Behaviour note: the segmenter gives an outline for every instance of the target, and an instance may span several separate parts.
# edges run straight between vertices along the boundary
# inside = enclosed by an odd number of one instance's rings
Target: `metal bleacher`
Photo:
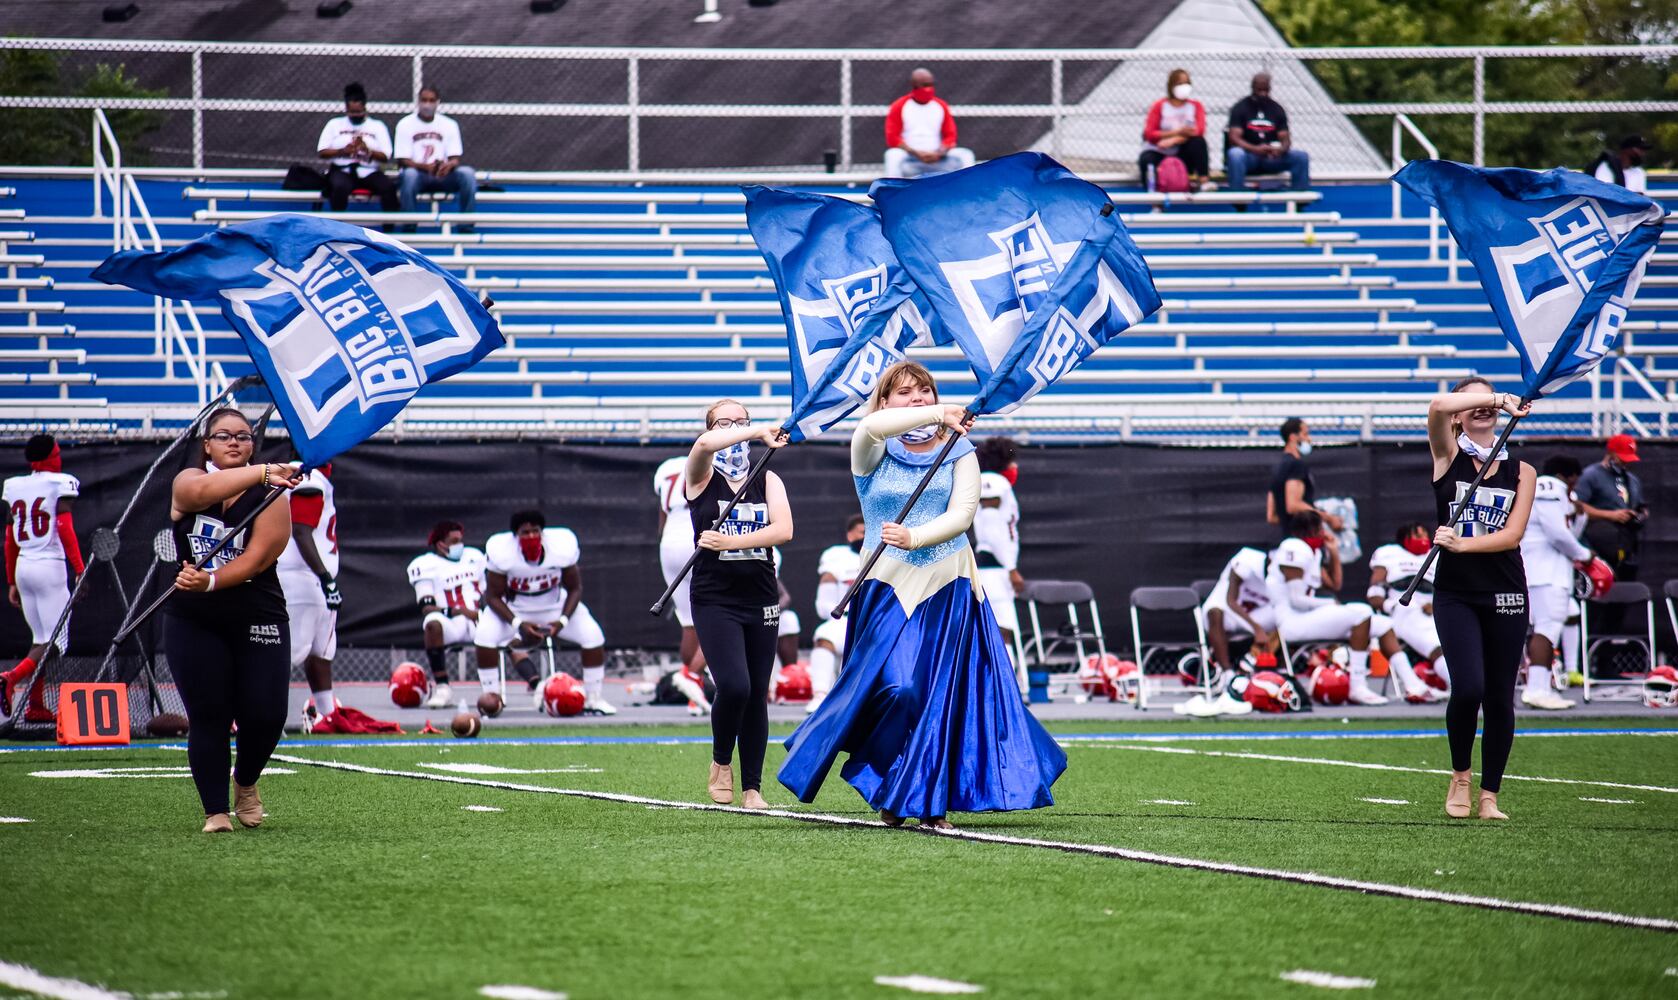
[[[1269,435],[1277,411],[1312,415],[1319,433],[1372,437],[1414,432],[1419,400],[1473,370],[1497,379],[1518,371],[1467,261],[1456,258],[1447,235],[1419,209],[1394,219],[1387,185],[1363,184],[1303,192],[1241,191],[1170,197],[1116,188],[1110,195],[1155,272],[1164,306],[1014,418],[1017,428],[1052,435],[1238,440]],[[725,391],[773,411],[787,404],[785,335],[772,285],[745,229],[739,190],[724,183],[598,182],[483,172],[504,190],[485,191],[475,214],[435,200],[413,215],[391,217],[356,206],[335,218],[367,225],[409,225],[400,237],[492,299],[509,343],[472,371],[426,390],[405,415],[410,431],[508,427],[647,437],[690,425],[695,404]],[[189,416],[206,382],[244,374],[250,362],[212,304],[190,307],[203,332],[200,341],[182,304],[172,327],[149,297],[93,282],[88,274],[114,247],[111,211],[88,211],[87,180],[31,176],[6,189],[21,225],[0,231],[0,421],[102,420],[114,429]],[[178,246],[212,227],[283,211],[319,211],[319,197],[239,180],[222,183],[146,177],[134,184],[158,248]],[[1640,398],[1664,414],[1675,392],[1678,349],[1678,253],[1661,253],[1625,331]],[[1582,382],[1566,390],[1548,418],[1556,433],[1591,433],[1603,387]],[[958,395],[972,380],[954,349],[937,347],[919,354]],[[861,200],[861,189],[843,179],[820,189]]]

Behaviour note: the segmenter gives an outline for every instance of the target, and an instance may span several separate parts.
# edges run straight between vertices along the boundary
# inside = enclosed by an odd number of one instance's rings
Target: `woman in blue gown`
[[[867,525],[866,546],[888,545],[851,604],[843,670],[829,696],[785,742],[789,752],[777,776],[802,802],[812,801],[841,750],[849,756],[840,773],[891,826],[913,816],[932,829],[950,829],[947,813],[1018,810],[1053,805],[1050,787],[1067,765],[1063,751],[1023,705],[1009,656],[978,578],[976,561],[966,535],[979,501],[979,468],[970,442],[958,441],[903,524],[892,521],[943,447],[945,434],[964,434],[963,409],[939,404],[935,382],[927,369],[913,362],[899,362],[881,374],[869,411],[853,435],[850,463]]]

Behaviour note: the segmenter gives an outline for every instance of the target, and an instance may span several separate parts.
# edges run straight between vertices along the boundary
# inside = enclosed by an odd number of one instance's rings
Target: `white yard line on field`
[[[1170,855],[1108,845],[1023,838],[959,828],[952,831],[924,834],[953,840],[1039,848],[1198,871],[1294,883],[1338,890],[1579,921],[1678,933],[1678,920],[1630,915],[1550,903],[1511,900],[1437,890]],[[830,814],[779,809],[752,811],[707,803],[673,801],[626,794],[499,781],[417,771],[405,771],[275,753],[275,761],[356,773],[596,800],[658,808],[713,812],[750,819],[769,817],[830,826],[888,828],[877,820]]]
[[[895,987],[914,992],[937,994],[974,994],[984,992],[984,987],[980,985],[916,974],[904,976],[876,976],[873,981],[878,985]]]
[[[1409,800],[1373,797],[1363,797],[1361,801],[1374,804],[1391,805],[1407,805],[1411,804]]]
[[[496,1000],[566,1000],[567,994],[523,985],[485,985],[478,990],[479,994]]]
[[[0,961],[0,984],[29,993],[61,1000],[128,1000],[127,994],[110,991],[102,987],[71,979],[48,976],[28,966]]]
[[[1309,970],[1295,970],[1279,974],[1282,980],[1290,982],[1330,989],[1354,989],[1373,988],[1378,982],[1372,979],[1334,975],[1329,973]]]
[[[1357,769],[1425,774],[1448,775],[1450,770],[1414,767],[1337,759],[1245,752],[1204,750],[1184,747],[1168,747],[1122,742],[1108,743],[1083,743],[1076,746],[1094,749],[1114,749],[1146,752],[1345,767]],[[1611,788],[1671,794],[1678,794],[1678,787],[1625,783],[1608,781],[1505,774],[1504,780]]]

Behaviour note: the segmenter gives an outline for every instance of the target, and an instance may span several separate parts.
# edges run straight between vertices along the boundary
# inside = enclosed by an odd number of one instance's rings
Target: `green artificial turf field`
[[[1678,926],[1626,927],[1615,916],[1678,919],[1678,879],[1669,860],[1678,823],[1678,735],[1536,735],[1546,728],[1525,723],[1501,797],[1511,822],[1449,821],[1441,811],[1448,763],[1444,738],[1342,738],[1332,721],[1285,727],[1261,720],[1213,725],[1057,724],[1071,759],[1052,808],[1031,813],[952,817],[979,840],[883,828],[836,773],[811,807],[766,787],[772,805],[852,823],[665,805],[702,802],[708,749],[702,727],[588,729],[585,744],[541,742],[576,730],[493,730],[482,740],[286,744],[261,786],[270,817],[260,829],[202,836],[192,787],[184,772],[181,752],[142,746],[113,750],[0,752],[0,815],[30,822],[0,824],[4,911],[0,924],[0,984],[31,970],[141,997],[476,997],[483,986],[516,985],[571,997],[884,997],[906,995],[875,977],[924,976],[976,985],[996,997],[1306,997],[1319,988],[1281,978],[1295,971],[1326,973],[1381,997],[1678,997]],[[1495,907],[1516,903],[1572,907],[1599,915],[1593,922]],[[1075,848],[1095,844],[1164,856],[1145,861]],[[1180,866],[1193,860],[1266,869],[1246,874]],[[1580,728],[1650,727],[1649,720],[1588,720]],[[1312,883],[1310,874],[1381,884],[1362,888]],[[1455,904],[1432,894],[1477,897],[1479,905]],[[1231,739],[1162,738],[1211,731]],[[329,769],[320,761],[395,773]],[[625,796],[606,800],[541,788]],[[1117,730],[1148,738],[1091,739]],[[70,770],[113,776],[38,776]]]

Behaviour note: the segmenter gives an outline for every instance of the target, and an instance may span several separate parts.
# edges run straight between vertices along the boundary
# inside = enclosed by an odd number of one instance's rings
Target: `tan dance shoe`
[[[731,765],[723,765],[712,762],[710,769],[708,783],[708,792],[713,802],[724,805],[731,804],[733,800],[733,777]]]
[[[1470,803],[1471,775],[1467,772],[1459,773],[1453,772],[1450,781],[1445,807],[1446,814],[1453,818],[1467,818],[1471,813]]]
[[[1479,796],[1478,809],[1478,815],[1479,819],[1496,820],[1506,820],[1510,818],[1498,808],[1497,799],[1497,793],[1486,791],[1482,789]]]
[[[207,815],[202,833],[219,833],[232,832],[233,826],[230,817],[226,812]]]
[[[234,807],[233,812],[242,826],[249,828],[259,826],[263,820],[265,813],[255,785],[242,786],[235,783]]]
[[[758,789],[745,789],[742,794],[742,808],[749,810],[766,810],[770,807]]]

